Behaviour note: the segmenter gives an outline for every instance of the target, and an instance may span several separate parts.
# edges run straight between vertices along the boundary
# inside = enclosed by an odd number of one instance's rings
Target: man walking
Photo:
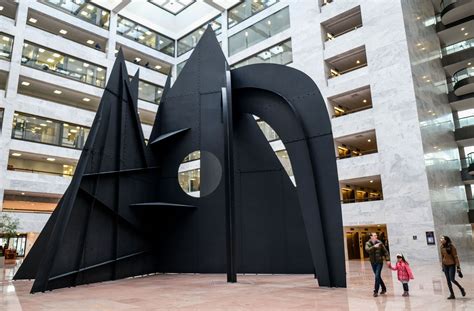
[[[386,293],[386,287],[381,277],[381,273],[384,263],[384,259],[389,263],[389,255],[387,250],[384,245],[377,237],[377,233],[371,233],[370,239],[365,243],[365,249],[369,255],[370,260],[373,271],[375,275],[374,293],[373,296],[376,297],[378,296],[379,289],[381,285],[382,291],[379,293],[382,295]]]

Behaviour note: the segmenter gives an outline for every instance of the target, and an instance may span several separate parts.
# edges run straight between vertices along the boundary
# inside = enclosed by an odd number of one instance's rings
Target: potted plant
[[[8,247],[10,240],[10,238],[16,236],[19,224],[19,220],[18,219],[11,216],[6,213],[0,213],[0,234],[7,238],[7,242],[6,244]],[[8,249],[2,249],[2,252],[0,256],[0,267],[4,266],[7,250]]]

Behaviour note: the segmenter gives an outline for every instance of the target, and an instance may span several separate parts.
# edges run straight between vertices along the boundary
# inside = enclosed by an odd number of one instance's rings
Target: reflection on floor
[[[183,274],[155,275],[81,286],[30,295],[31,281],[11,281],[16,266],[0,268],[0,310],[14,311],[19,310],[174,310],[283,310],[291,308],[299,310],[474,310],[474,264],[463,262],[464,279],[459,280],[466,289],[468,295],[463,298],[457,290],[457,300],[447,301],[448,292],[444,277],[438,265],[422,266],[413,266],[415,278],[410,284],[410,297],[401,297],[403,287],[396,279],[396,275],[384,267],[383,276],[388,287],[387,296],[372,297],[373,276],[370,266],[367,262],[351,261],[347,263],[348,273],[348,289],[319,289],[311,275],[239,275],[237,284],[226,284],[224,275],[201,275]]]

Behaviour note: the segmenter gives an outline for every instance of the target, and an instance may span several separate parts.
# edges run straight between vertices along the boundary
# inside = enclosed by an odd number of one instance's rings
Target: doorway
[[[347,256],[349,260],[364,260],[368,259],[369,255],[365,250],[365,243],[370,239],[370,235],[373,231],[377,233],[381,242],[384,243],[385,247],[389,250],[389,241],[385,224],[375,224],[377,225],[357,226],[344,227],[347,251]]]

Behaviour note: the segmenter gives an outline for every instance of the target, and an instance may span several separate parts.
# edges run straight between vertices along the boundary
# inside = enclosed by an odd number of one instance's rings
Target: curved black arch
[[[297,190],[313,261],[319,283],[329,286],[345,286],[345,271],[340,271],[340,267],[344,264],[344,253],[340,246],[343,242],[342,221],[338,189],[337,168],[334,161],[328,161],[334,157],[333,140],[329,117],[324,101],[316,85],[307,75],[293,68],[269,64],[257,64],[243,67],[232,71],[232,81],[234,108],[237,113],[248,113],[256,115],[273,127],[286,147],[291,161],[296,181],[299,186]],[[270,77],[285,77],[285,79],[270,79]],[[281,100],[274,100],[277,96]]]

